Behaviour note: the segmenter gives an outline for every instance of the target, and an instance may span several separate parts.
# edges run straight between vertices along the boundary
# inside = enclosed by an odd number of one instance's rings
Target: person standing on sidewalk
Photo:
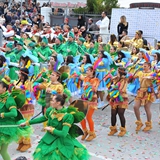
[[[109,35],[106,34],[109,34],[109,29],[108,31],[109,23],[109,18],[107,16],[107,12],[102,12],[101,17],[102,15],[102,20],[99,26],[100,32],[99,32],[102,37],[102,41],[107,44],[109,40]]]

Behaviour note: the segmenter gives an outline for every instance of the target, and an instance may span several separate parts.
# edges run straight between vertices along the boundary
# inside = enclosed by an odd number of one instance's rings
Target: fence
[[[146,40],[147,38],[148,44],[149,42],[152,46],[156,47],[158,41],[155,37],[151,37],[146,35],[147,36],[143,36]],[[114,33],[104,34],[100,34],[99,31],[90,31],[91,34],[100,35],[108,35],[108,37],[112,34]],[[131,35],[127,35],[131,38],[135,37],[134,36],[134,35],[129,34]],[[117,37],[118,39],[118,34]]]
[[[68,16],[62,15],[58,15],[50,14],[50,25],[53,26],[59,25],[63,24],[65,18],[67,17],[69,21],[69,23],[71,27],[76,26],[77,26],[78,20],[78,16],[81,15],[82,15],[82,14],[71,14]],[[91,14],[83,14],[86,23],[86,27],[88,24],[88,19],[91,18],[92,18],[94,23],[101,19],[101,15]]]

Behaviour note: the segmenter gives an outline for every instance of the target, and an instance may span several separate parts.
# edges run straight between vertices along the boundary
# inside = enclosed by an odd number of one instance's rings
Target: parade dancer
[[[81,123],[84,133],[84,134],[81,139],[81,140],[92,141],[96,136],[94,128],[94,122],[92,118],[92,117],[94,113],[95,109],[97,109],[97,94],[96,94],[99,83],[99,79],[97,78],[95,78],[95,71],[94,71],[92,66],[89,66],[86,72],[86,77],[80,76],[80,77],[83,81],[83,88],[84,94],[83,92],[82,98],[83,100],[87,100],[88,102],[88,107],[89,107],[86,115],[86,119],[82,120]],[[86,121],[88,122],[89,126],[89,130],[88,130],[86,125]]]
[[[34,114],[34,107],[32,99],[32,84],[30,80],[29,79],[29,72],[27,68],[21,68],[19,72],[19,80],[15,83],[14,84],[14,88],[11,90],[21,90],[26,97],[26,101],[22,108],[20,108],[20,111],[25,119],[30,120],[30,119]],[[30,137],[21,137],[18,143],[19,143],[19,145],[17,149],[18,151],[23,152],[27,151],[30,147],[31,149],[31,141]]]
[[[69,159],[76,160],[88,160],[89,158],[88,152],[85,147],[76,140],[75,137],[77,137],[75,133],[76,133],[73,126],[74,126],[75,121],[79,122],[84,118],[84,114],[82,112],[78,112],[75,107],[68,107],[68,109],[63,106],[64,105],[66,96],[64,95],[58,95],[60,94],[53,96],[51,103],[51,107],[48,108],[44,116],[25,122],[27,123],[22,123],[21,126],[30,125],[40,123],[47,121],[47,127],[43,128],[47,131],[46,133],[41,140],[33,154],[33,159],[36,160],[50,160],[54,159],[65,160]]]
[[[9,96],[8,90],[10,83],[10,78],[5,76],[0,83],[0,102],[1,100],[0,107],[0,136],[0,154],[4,160],[11,160],[7,150],[8,150],[8,146],[11,142],[16,141],[16,143],[19,139],[19,137],[26,136],[25,132],[18,128],[18,122],[20,119],[18,118],[18,114],[17,105],[14,98],[10,95]],[[23,96],[20,96],[19,102],[20,103],[21,103],[20,101],[23,101]],[[21,121],[20,123],[22,123]],[[17,125],[17,128],[16,126]]]
[[[116,125],[117,119],[116,117],[118,113],[120,120],[121,124],[120,131],[118,135],[119,136],[121,137],[125,135],[126,133],[126,124],[125,126],[126,121],[124,115],[125,111],[128,107],[128,96],[126,90],[128,82],[128,78],[126,76],[127,74],[125,68],[121,67],[119,67],[117,76],[115,76],[112,80],[113,83],[111,88],[109,88],[108,93],[107,100],[108,100],[111,107],[111,123],[110,130],[111,130],[108,135],[111,136],[118,132]]]
[[[101,81],[99,85],[97,90],[98,98],[100,98],[100,100],[98,104],[98,108],[102,108],[104,105],[103,96],[104,98],[104,92],[106,89],[105,81],[103,79],[106,75],[107,71],[110,70],[110,66],[112,63],[112,59],[110,55],[106,52],[105,51],[101,51],[100,50],[99,55],[98,59],[95,61],[94,65],[94,69],[96,69],[96,77]]]
[[[146,126],[143,130],[144,131],[148,131],[152,129],[151,112],[150,108],[152,103],[154,102],[155,98],[155,94],[152,82],[153,82],[153,77],[151,75],[154,73],[151,70],[151,64],[147,62],[146,61],[143,65],[143,71],[136,73],[138,74],[134,76],[137,77],[138,77],[140,82],[140,88],[137,93],[137,95],[135,99],[134,110],[137,120],[135,123],[136,123],[137,127],[136,126],[136,131],[139,131],[143,125],[142,121],[140,117],[140,112],[139,110],[141,106],[144,106],[146,114],[147,114],[147,122],[145,122]]]

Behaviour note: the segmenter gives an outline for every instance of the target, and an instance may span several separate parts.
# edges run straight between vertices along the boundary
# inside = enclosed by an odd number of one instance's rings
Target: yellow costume
[[[143,48],[143,41],[140,37],[140,39],[133,38],[130,42],[132,45],[133,46],[137,48]]]
[[[137,95],[135,99],[135,101],[138,100],[142,101],[141,102],[141,104],[142,106],[147,104],[149,102],[154,102],[155,98],[154,90],[152,82],[153,80],[145,77],[152,76],[150,75],[154,72],[151,72],[145,73],[141,71],[137,73],[136,77],[138,77],[140,82],[140,88],[137,93]]]

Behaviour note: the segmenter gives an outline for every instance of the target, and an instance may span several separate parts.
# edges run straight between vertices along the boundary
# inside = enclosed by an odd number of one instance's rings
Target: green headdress
[[[7,43],[6,47],[12,49],[13,49],[14,45],[15,44],[10,42],[8,43]]]
[[[45,37],[43,37],[42,40],[43,43],[48,44],[48,39]]]
[[[59,34],[57,38],[58,40],[59,38],[60,42],[63,42],[63,38],[62,34]]]
[[[37,45],[33,42],[31,42],[28,44],[28,46],[33,48]]]
[[[80,37],[79,40],[80,41],[83,43],[85,42],[85,39],[82,37]]]
[[[23,40],[21,39],[20,39],[17,44],[18,45],[19,45],[23,46],[24,44]]]
[[[75,38],[74,33],[70,31],[69,33],[69,37]]]

